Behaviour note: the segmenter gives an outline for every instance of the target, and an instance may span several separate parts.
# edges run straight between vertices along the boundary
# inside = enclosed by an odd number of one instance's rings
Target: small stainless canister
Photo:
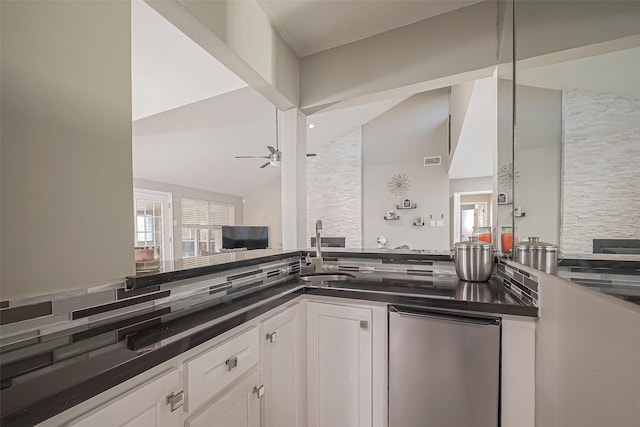
[[[453,250],[455,269],[459,278],[465,281],[480,282],[488,281],[491,276],[494,264],[494,255],[493,246],[487,242],[478,241],[478,237],[472,236],[468,242],[462,242],[456,243]]]
[[[551,274],[557,274],[559,255],[559,249],[557,245],[539,241],[539,237],[529,237],[527,242],[520,242],[513,245],[513,254],[514,260],[520,263],[545,272]]]

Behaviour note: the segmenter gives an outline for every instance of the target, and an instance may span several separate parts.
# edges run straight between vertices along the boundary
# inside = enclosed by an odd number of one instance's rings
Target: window
[[[226,225],[234,225],[234,205],[220,202],[183,198],[181,207],[182,215],[182,258],[189,258],[208,255],[220,251],[222,245],[221,232],[221,226]]]
[[[136,238],[134,243],[136,247],[160,247],[162,240],[162,203],[151,200],[144,200],[138,199],[136,202]]]

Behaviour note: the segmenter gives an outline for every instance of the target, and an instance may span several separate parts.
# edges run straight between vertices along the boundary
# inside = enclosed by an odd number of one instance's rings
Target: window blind
[[[182,218],[182,226],[198,228],[206,228],[215,226],[230,225],[234,225],[234,207],[232,204],[219,202],[195,199],[183,198],[181,202]]]

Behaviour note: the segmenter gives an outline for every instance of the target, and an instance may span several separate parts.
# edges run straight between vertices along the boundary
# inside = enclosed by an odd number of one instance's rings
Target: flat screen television
[[[268,226],[222,226],[222,247],[226,249],[241,248],[247,248],[248,250],[257,249],[266,249],[268,246]]]

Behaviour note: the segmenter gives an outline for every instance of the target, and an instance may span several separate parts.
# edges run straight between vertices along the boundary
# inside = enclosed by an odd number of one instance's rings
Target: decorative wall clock
[[[387,185],[389,190],[391,194],[398,196],[402,196],[407,193],[410,187],[410,181],[408,176],[404,174],[394,174],[391,178]]]

